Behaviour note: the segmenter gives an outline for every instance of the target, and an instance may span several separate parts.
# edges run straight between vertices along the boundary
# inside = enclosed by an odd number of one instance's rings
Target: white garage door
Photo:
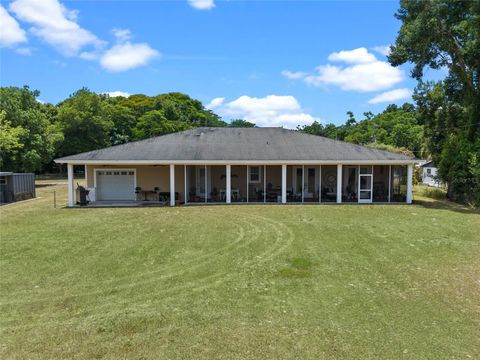
[[[97,170],[96,175],[96,200],[135,200],[135,174],[133,170]]]

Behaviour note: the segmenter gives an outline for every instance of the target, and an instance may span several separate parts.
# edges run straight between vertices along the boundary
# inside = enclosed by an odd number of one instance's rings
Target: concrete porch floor
[[[86,205],[82,205],[76,204],[75,207],[87,208],[98,207],[98,208],[105,207],[132,207],[155,206],[168,206],[168,203],[166,202],[151,200],[147,201],[123,200],[111,200],[109,201],[98,201],[90,202]]]

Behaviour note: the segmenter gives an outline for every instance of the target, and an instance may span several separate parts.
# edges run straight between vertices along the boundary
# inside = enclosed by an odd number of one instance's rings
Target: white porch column
[[[175,206],[175,166],[174,164],[170,164],[170,206]]]
[[[407,191],[406,202],[407,204],[411,204],[412,203],[413,193],[413,164],[409,164],[407,167]]]
[[[337,168],[337,203],[342,203],[342,165],[338,163]]]
[[[184,203],[187,204],[188,200],[189,195],[188,197],[187,186],[187,165],[184,165]]]
[[[282,183],[281,187],[282,191],[282,202],[284,205],[287,201],[287,165],[282,165]]]
[[[226,166],[226,203],[229,204],[231,203],[231,165],[229,164],[227,165]]]
[[[73,207],[74,205],[74,179],[73,168],[73,164],[67,164],[68,184],[68,207]]]

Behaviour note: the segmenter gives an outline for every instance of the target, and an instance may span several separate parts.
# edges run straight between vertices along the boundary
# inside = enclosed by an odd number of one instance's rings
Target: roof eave
[[[68,159],[55,159],[54,162],[60,164],[85,165],[168,165],[172,164],[177,165],[228,165],[226,164],[233,165],[335,165],[339,164],[346,165],[391,165],[414,164],[419,162],[419,159],[371,160],[90,160]]]

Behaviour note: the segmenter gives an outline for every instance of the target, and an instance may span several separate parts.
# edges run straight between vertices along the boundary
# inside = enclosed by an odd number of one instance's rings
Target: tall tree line
[[[384,111],[376,115],[370,112],[364,112],[362,120],[357,120],[351,111],[347,112],[348,117],[344,124],[338,126],[334,124],[330,123],[324,125],[317,122],[305,126],[297,127],[298,130],[307,133],[327,137],[334,139],[387,150],[402,153],[419,158],[426,155],[423,135],[424,129],[423,122],[416,109],[412,104],[406,103],[400,107],[393,104],[388,105]]]
[[[419,81],[413,98],[416,102],[418,115],[425,126],[426,149],[438,165],[439,176],[448,186],[448,195],[451,199],[480,205],[480,0],[460,0],[456,1],[444,0],[402,0],[395,16],[403,23],[389,55],[389,61],[395,66],[410,62],[415,65],[410,75]],[[425,68],[445,69],[448,73],[444,80],[436,82],[423,82]]]
[[[84,89],[79,90],[57,105],[45,104],[38,101],[39,91],[33,90],[26,86],[22,88],[14,87],[0,87],[0,168],[15,171],[35,171],[39,172],[51,169],[53,158],[101,148],[179,131],[200,126],[222,126],[243,127],[255,125],[242,120],[235,120],[228,124],[217,115],[203,106],[201,102],[181,93],[169,93],[156,96],[134,95],[127,97],[111,97]]]
[[[34,171],[39,172],[52,170],[52,158],[64,156],[170,133],[201,126],[224,127],[254,127],[255,124],[237,118],[227,123],[216,114],[205,108],[201,102],[181,93],[170,93],[153,96],[139,94],[126,97],[111,97],[84,89],[79,90],[57,105],[45,104],[38,101],[39,92],[26,87],[8,87],[0,88],[0,136],[1,168],[16,171]],[[364,114],[365,119],[357,121],[352,112],[348,112],[348,118],[343,125],[313,123],[296,129],[307,133],[324,136],[345,141],[404,152],[410,155],[419,155],[423,147],[423,127],[420,123],[416,109],[410,103],[402,106],[390,105],[381,114],[375,115],[370,112]]]

